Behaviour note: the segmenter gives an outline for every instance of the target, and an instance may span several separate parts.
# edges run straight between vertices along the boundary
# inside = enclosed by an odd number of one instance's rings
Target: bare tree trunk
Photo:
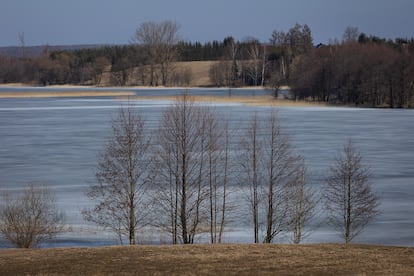
[[[228,169],[229,155],[228,157],[229,151],[229,134],[228,125],[226,125],[225,132],[225,139],[224,160],[224,165],[223,186],[223,191],[222,204],[221,209],[222,207],[221,217],[220,228],[218,242],[221,243],[224,230],[225,222],[226,207],[227,193],[227,187]]]
[[[291,202],[292,200],[291,207],[292,211],[291,216],[291,220],[293,235],[293,242],[297,244],[301,243],[304,237],[305,237],[310,233],[312,229],[304,229],[313,218],[315,214],[315,210],[317,202],[315,195],[312,191],[307,188],[306,171],[304,160],[303,158],[299,158],[298,164],[295,172],[296,176],[294,180],[289,184],[291,190],[290,194]]]
[[[246,176],[246,181],[248,182],[250,191],[248,198],[251,209],[253,227],[254,243],[259,243],[259,196],[258,192],[259,186],[259,168],[258,159],[260,155],[259,151],[260,149],[259,141],[258,137],[259,121],[258,123],[257,113],[255,113],[252,118],[248,127],[246,133],[243,137],[241,144],[243,145],[243,157],[241,166],[244,168],[244,172]]]
[[[189,243],[188,237],[187,224],[187,195],[186,191],[187,187],[186,176],[186,155],[184,152],[182,155],[182,168],[181,185],[181,204],[180,208],[181,208],[180,214],[180,218],[182,230],[182,235],[184,245],[185,244]]]
[[[261,86],[263,87],[265,83],[265,78],[267,62],[266,47],[266,45],[263,45],[263,55],[262,59],[263,57],[262,64],[262,69],[261,76],[262,74],[261,82]]]
[[[273,204],[274,200],[273,197],[274,193],[273,188],[274,184],[274,169],[273,162],[271,162],[269,175],[268,192],[268,198],[267,219],[267,230],[266,234],[265,243],[270,243],[272,242],[273,234],[273,224],[274,208]],[[271,160],[273,160],[274,156],[274,151],[276,150],[272,146],[270,152]],[[272,144],[274,144],[276,137],[272,134],[271,141],[272,139]]]

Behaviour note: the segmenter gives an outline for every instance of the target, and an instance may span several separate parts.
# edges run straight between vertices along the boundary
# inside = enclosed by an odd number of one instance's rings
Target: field
[[[0,275],[7,275],[56,275],[60,274],[71,275],[106,275],[110,274],[123,275],[273,275],[408,275],[414,275],[414,248],[406,247],[393,247],[358,245],[321,244],[309,245],[280,245],[224,244],[221,245],[136,246],[84,248],[31,249],[27,250],[9,249],[0,250]]]
[[[68,91],[70,92],[62,91],[52,91],[48,92],[42,91],[38,91],[34,92],[4,92],[0,93],[0,99],[5,98],[39,98],[62,97],[108,97],[131,96],[136,94],[132,92],[122,91],[90,91],[92,92],[84,91]]]
[[[285,99],[275,99],[274,97],[266,95],[254,96],[200,96],[196,95],[191,97],[197,102],[202,102],[222,104],[225,103],[236,103],[245,105],[256,106],[275,106],[280,107],[284,106],[297,107],[322,106],[327,106],[323,103],[301,101],[297,101]],[[129,97],[129,99],[141,100],[173,100],[177,97],[153,96],[154,97],[149,96],[145,97],[141,96],[135,97]],[[126,96],[125,99],[128,99]]]
[[[191,73],[190,81],[187,86],[192,87],[202,87],[214,85],[211,81],[209,76],[209,72],[211,65],[217,63],[217,61],[190,61],[186,62],[176,62],[174,65],[176,72],[182,72],[188,69]],[[142,81],[140,78],[139,68],[137,67],[130,71],[130,75],[128,81],[125,85],[131,86],[139,85]],[[110,77],[110,71],[108,68],[102,75],[100,86],[111,86]],[[145,79],[148,84],[149,81],[149,75],[148,72]],[[149,70],[148,66],[144,66],[145,70]]]

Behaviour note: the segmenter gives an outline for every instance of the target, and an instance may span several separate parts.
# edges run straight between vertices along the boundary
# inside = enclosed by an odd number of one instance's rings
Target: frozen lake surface
[[[59,206],[66,212],[68,226],[73,230],[59,237],[51,246],[88,246],[117,243],[114,236],[84,222],[80,213],[83,208],[92,204],[85,196],[86,187],[95,181],[94,177],[98,154],[110,134],[110,120],[116,113],[120,105],[127,102],[106,98],[45,98],[41,99],[0,99],[0,192],[6,191],[18,192],[29,183],[45,183],[56,192]],[[321,179],[333,161],[337,152],[348,138],[352,138],[371,169],[374,189],[381,197],[381,215],[354,241],[363,243],[414,246],[414,110],[363,109],[326,107],[283,107],[278,109],[283,126],[291,136],[298,152],[304,155],[314,188],[318,189],[322,183]],[[245,121],[256,111],[262,117],[269,111],[269,107],[255,107],[232,104],[222,104],[214,106],[218,113],[228,118],[234,128],[242,129]],[[164,108],[168,106],[169,101],[143,100],[131,102],[145,117],[149,126],[155,128]],[[225,241],[230,242],[251,242],[252,230],[242,223],[231,222]],[[338,235],[323,222],[308,238],[305,242],[340,242]],[[153,233],[147,236],[144,241],[156,243],[169,239]],[[179,92],[174,90],[156,90],[169,95]],[[217,94],[227,94],[227,90],[210,90]],[[190,93],[205,94],[205,90],[195,90]],[[279,242],[290,242],[287,238]],[[240,203],[244,200],[240,195]]]

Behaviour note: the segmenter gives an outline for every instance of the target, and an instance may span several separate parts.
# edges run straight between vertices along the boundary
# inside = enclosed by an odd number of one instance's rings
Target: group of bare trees
[[[379,199],[369,183],[369,169],[363,162],[361,154],[355,147],[352,141],[348,141],[325,177],[325,183],[317,191],[308,180],[304,158],[297,154],[290,138],[284,131],[274,110],[265,116],[255,113],[245,125],[244,132],[234,132],[212,107],[197,104],[191,96],[183,94],[164,110],[158,128],[148,127],[144,120],[133,106],[122,107],[112,123],[112,133],[99,158],[96,175],[97,183],[90,186],[87,196],[96,204],[91,208],[85,208],[82,212],[85,219],[111,231],[116,234],[120,242],[127,240],[130,245],[140,242],[139,231],[156,227],[171,235],[171,243],[194,243],[198,234],[207,234],[211,243],[222,243],[229,219],[234,223],[238,215],[247,218],[253,230],[253,242],[273,243],[280,233],[291,233],[293,243],[300,243],[310,232],[321,207],[325,205],[327,222],[335,228],[346,243],[351,242],[379,213]],[[20,195],[4,194],[0,206],[0,233],[11,243],[18,247],[34,247],[64,231],[64,217],[57,206],[54,193],[44,186],[31,185]],[[229,200],[230,195],[239,197],[245,194],[247,200]]]
[[[155,86],[159,85],[159,76],[161,80],[160,84],[164,86],[168,86],[171,75],[174,70],[174,63],[177,58],[177,46],[179,39],[178,30],[179,32],[179,27],[178,23],[171,21],[164,21],[159,23],[150,21],[149,22],[145,22],[140,25],[132,38],[132,42],[138,44],[146,54],[146,65],[148,65],[150,69],[149,71],[150,85]]]
[[[219,117],[212,107],[199,105],[188,94],[183,94],[164,110],[158,128],[147,129],[141,116],[131,107],[121,109],[117,120],[113,120],[113,133],[99,160],[97,176],[98,183],[91,186],[87,196],[96,203],[95,207],[83,211],[85,219],[115,232],[121,241],[127,238],[132,245],[139,241],[137,230],[146,227],[155,227],[170,235],[172,243],[195,243],[197,235],[207,234],[211,243],[222,242],[228,220],[235,220],[235,212],[248,219],[253,231],[254,242],[272,243],[282,233],[291,233],[293,243],[301,243],[308,233],[322,201],[326,204],[330,223],[339,230],[346,229],[343,235],[345,242],[351,241],[378,212],[378,199],[371,189],[366,168],[362,163],[360,155],[350,142],[345,148],[345,156],[339,156],[337,163],[326,177],[326,184],[319,192],[311,187],[307,176],[304,158],[297,154],[288,135],[283,131],[275,110],[263,118],[256,114],[245,124],[245,133],[236,133],[241,138],[235,138],[234,130],[230,131],[224,118]],[[229,201],[230,190],[241,195],[245,194],[247,201]],[[338,219],[346,217],[345,222]]]
[[[399,108],[412,107],[413,101],[414,79],[414,54],[412,44],[401,42],[401,44],[392,44],[380,41],[372,42],[362,38],[358,41],[350,39],[356,35],[347,34],[348,39],[340,44],[328,45],[313,49],[308,54],[298,57],[293,63],[290,82],[297,99],[311,99],[330,103],[362,106]]]
[[[295,58],[298,56],[307,54],[313,47],[313,40],[310,28],[306,24],[302,25],[298,23],[286,32],[282,31],[274,31],[271,36],[270,43],[262,43],[257,39],[253,37],[249,37],[242,41],[235,41],[234,37],[229,37],[224,40],[224,50],[220,62],[213,64],[210,69],[210,79],[214,85],[231,87],[238,86],[265,86],[275,88],[280,86],[289,84],[289,80],[290,66]]]
[[[294,243],[300,243],[304,236],[304,228],[309,226],[308,224],[316,212],[317,199],[309,188],[306,180],[304,159],[296,154],[288,136],[282,129],[276,113],[274,111],[263,120],[259,120],[256,113],[253,117],[243,136],[241,165],[243,172],[242,182],[249,184],[248,200],[251,210],[254,233],[254,243],[260,242],[260,233],[264,233],[263,242],[270,243],[282,232],[292,232]]]
[[[160,170],[158,183],[160,184],[158,198],[163,208],[159,216],[165,220],[158,223],[172,235],[172,242],[193,243],[196,234],[200,233],[202,228],[209,229],[211,242],[221,241],[224,225],[226,198],[227,166],[227,147],[226,133],[218,118],[209,108],[196,105],[191,97],[187,95],[183,95],[169,108],[164,112],[159,132],[157,136],[159,146],[158,157],[158,163]]]

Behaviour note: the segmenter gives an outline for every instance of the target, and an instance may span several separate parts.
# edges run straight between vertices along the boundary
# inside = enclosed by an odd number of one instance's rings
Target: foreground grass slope
[[[35,274],[46,275],[54,274],[85,275],[98,275],[107,274],[126,275],[130,274],[143,275],[230,275],[296,275],[300,274],[317,275],[414,275],[414,248],[359,245],[351,245],[347,246],[335,244],[311,245],[245,245],[226,244],[222,245],[132,246],[116,247],[39,249],[22,250],[12,249],[0,250],[0,275],[31,275]]]

